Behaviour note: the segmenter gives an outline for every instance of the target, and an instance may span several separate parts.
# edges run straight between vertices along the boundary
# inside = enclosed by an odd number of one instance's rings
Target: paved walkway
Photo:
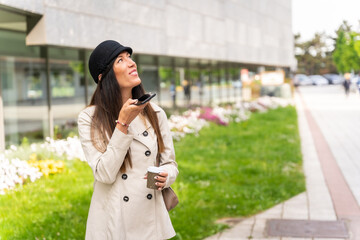
[[[360,108],[360,96],[355,94],[345,97],[341,86],[325,86],[323,87],[304,87],[299,89],[299,93],[295,93],[295,103],[297,108],[299,128],[303,158],[303,166],[306,179],[306,191],[264,212],[241,221],[228,230],[210,237],[205,240],[229,240],[262,239],[291,240],[309,239],[318,240],[323,239],[332,240],[339,239],[360,240]],[[271,237],[267,236],[267,225],[269,219],[298,220],[317,220],[334,222],[337,220],[345,223],[348,231],[348,237],[338,238],[317,238]]]

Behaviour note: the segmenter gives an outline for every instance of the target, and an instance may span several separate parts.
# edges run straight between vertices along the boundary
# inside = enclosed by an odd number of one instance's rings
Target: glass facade
[[[63,138],[77,132],[76,123],[78,114],[89,102],[96,86],[89,73],[87,64],[91,51],[83,49],[75,49],[45,46],[26,46],[25,42],[26,32],[2,29],[0,33],[0,94],[2,101],[2,109],[0,105],[0,118],[3,122],[4,130],[0,134],[4,141],[3,145],[20,144],[25,138],[30,142],[42,141],[47,137]],[[156,92],[157,96],[153,101],[166,108],[196,106],[222,102],[230,102],[240,98],[239,78],[240,66],[235,64],[231,65],[214,61],[164,56],[155,56],[139,54],[135,52],[133,58],[137,62],[139,74],[147,92]]]
[[[76,130],[76,117],[80,111],[84,108],[86,102],[85,99],[85,92],[84,65],[79,56],[80,50],[57,48],[52,47],[48,49],[49,57],[49,63],[51,98],[51,109],[53,120],[54,134],[56,138],[61,138],[66,137],[69,132]]]
[[[65,137],[72,131],[76,131],[76,119],[78,114],[85,106],[88,101],[86,97],[90,98],[86,91],[93,91],[95,83],[86,84],[85,76],[88,75],[88,70],[85,66],[84,61],[87,61],[88,51],[77,49],[69,49],[52,47],[26,46],[25,41],[26,33],[15,31],[0,30],[0,70],[1,96],[3,104],[3,111],[2,116],[4,124],[4,135],[6,145],[15,144],[19,144],[25,137],[31,142],[38,141],[42,141],[45,137],[52,136],[60,138]]]
[[[40,47],[25,47],[25,33],[0,30],[0,44],[1,48],[0,63],[1,94],[3,102],[3,114],[5,142],[8,144],[16,144],[20,142],[23,137],[27,137],[34,141],[42,139],[47,136],[48,122],[46,99],[47,95],[46,90],[46,81],[45,60],[40,57]]]

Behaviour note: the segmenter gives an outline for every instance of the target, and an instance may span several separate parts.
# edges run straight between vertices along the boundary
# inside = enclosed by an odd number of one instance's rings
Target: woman
[[[89,69],[92,76],[97,85],[89,106],[80,113],[78,119],[79,134],[86,159],[92,169],[95,181],[87,223],[86,238],[99,240],[108,239],[134,240],[145,239],[167,239],[173,237],[175,233],[164,203],[161,190],[170,186],[175,180],[178,173],[173,144],[165,113],[160,107],[152,103],[147,103],[139,106],[135,105],[139,97],[145,93],[137,72],[136,63],[131,59],[132,49],[124,46],[115,41],[109,40],[101,43],[94,49],[89,60]],[[164,170],[156,180],[157,190],[146,188],[146,177],[147,167],[155,165],[158,153],[160,160],[160,164]]]

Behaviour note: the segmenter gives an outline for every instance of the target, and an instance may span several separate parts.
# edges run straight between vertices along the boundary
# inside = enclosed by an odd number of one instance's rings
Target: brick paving
[[[306,179],[306,191],[264,212],[243,220],[236,224],[232,228],[205,239],[208,240],[231,240],[236,239],[240,240],[251,239],[258,240],[262,239],[275,240],[299,240],[304,239],[321,240],[338,240],[342,239],[355,240],[360,240],[360,140],[360,97],[358,93],[353,93],[346,98],[341,86],[324,86],[322,87],[304,87],[299,89],[294,98],[298,114],[298,120],[303,158],[303,166]],[[271,237],[267,236],[266,226],[268,219],[279,219],[337,221],[343,221],[347,224],[349,238],[325,238]]]

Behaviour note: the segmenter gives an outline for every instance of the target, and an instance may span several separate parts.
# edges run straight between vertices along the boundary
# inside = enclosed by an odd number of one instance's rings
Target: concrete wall
[[[287,0],[148,0],[83,0],[79,1],[67,0],[0,0],[1,4],[44,15],[26,39],[27,45],[40,45],[44,44],[79,48],[93,48],[100,42],[106,39],[115,39],[125,45],[131,46],[136,52],[157,55],[180,56],[186,57],[259,64],[277,66],[290,66],[294,63],[291,6],[291,1]]]

